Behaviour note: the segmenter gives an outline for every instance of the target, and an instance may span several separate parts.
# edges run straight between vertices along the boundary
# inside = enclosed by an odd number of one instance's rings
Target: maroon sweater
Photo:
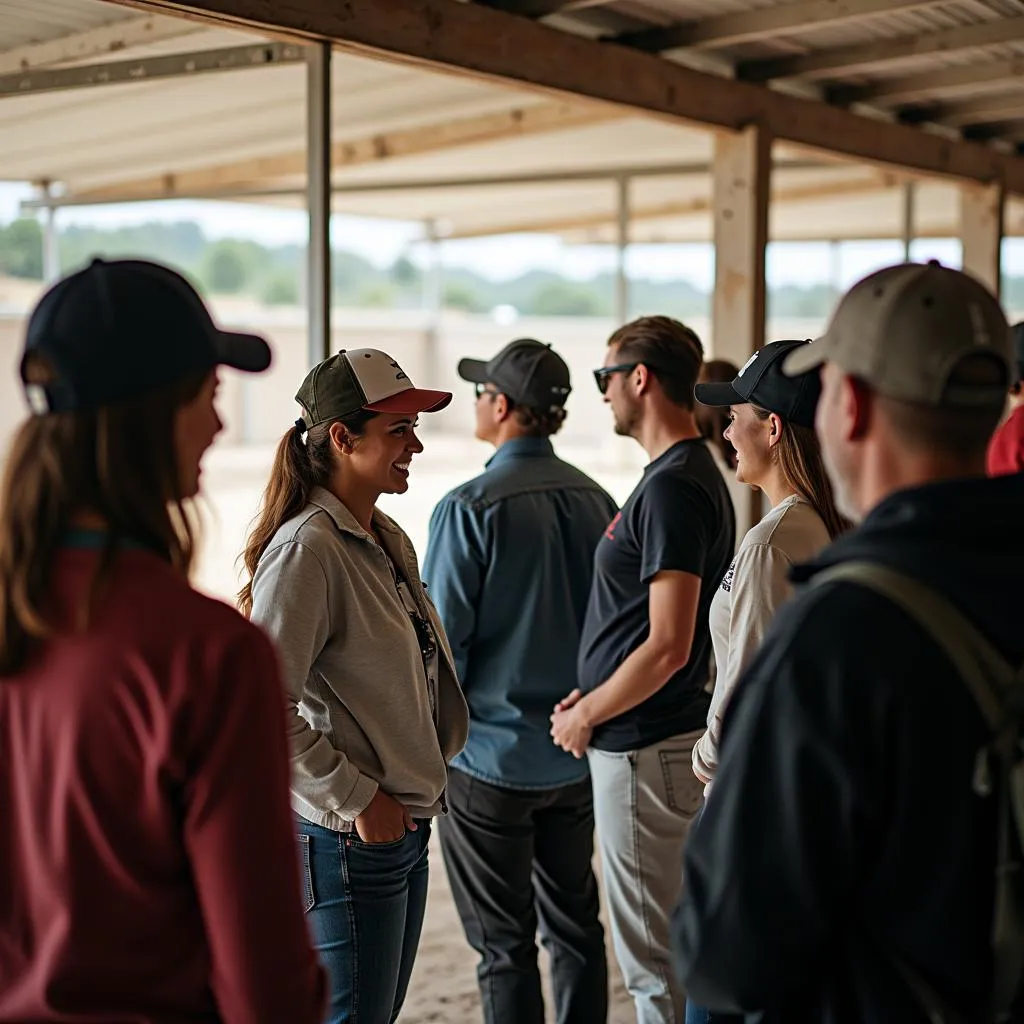
[[[324,984],[303,919],[288,790],[288,765],[277,658],[267,638],[228,606],[197,594],[165,563],[142,549],[121,551],[87,633],[70,628],[98,560],[96,550],[66,548],[57,557],[52,582],[52,614],[59,636],[41,645],[20,674],[0,678],[0,1021],[36,1022],[314,1024],[322,1019]]]

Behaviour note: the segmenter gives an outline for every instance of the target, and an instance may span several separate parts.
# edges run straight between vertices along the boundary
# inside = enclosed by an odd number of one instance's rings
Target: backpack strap
[[[856,583],[876,591],[900,606],[929,633],[957,668],[992,731],[998,734],[1005,725],[1007,695],[1014,683],[1024,681],[1024,666],[1018,674],[966,617],[942,595],[907,575],[877,563],[854,561],[838,564],[815,576],[812,582],[816,585],[839,580]]]
[[[1016,671],[949,600],[929,587],[900,572],[873,562],[855,561],[835,565],[812,578],[812,586],[834,581],[846,581],[870,588],[901,607],[931,636],[955,667],[976,702],[992,734],[992,741],[980,750],[976,760],[973,784],[976,794],[987,797],[993,791],[992,769],[993,753],[1000,764],[999,820],[994,913],[992,932],[993,956],[992,1008],[1000,1020],[1020,992],[1024,966],[1024,864],[1024,764],[1020,723],[1024,720],[1024,665]],[[933,1024],[957,1024],[961,1019],[916,971],[899,958],[894,958],[898,969]]]

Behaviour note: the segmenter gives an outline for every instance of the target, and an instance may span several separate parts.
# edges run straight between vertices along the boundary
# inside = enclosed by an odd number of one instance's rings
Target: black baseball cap
[[[569,368],[563,359],[552,350],[550,346],[533,339],[518,339],[511,342],[489,361],[466,358],[459,361],[458,368],[459,376],[470,382],[479,384],[492,383],[516,403],[538,409],[564,406],[571,389]]]
[[[224,331],[217,327],[197,291],[178,273],[165,266],[147,261],[94,259],[86,268],[62,278],[43,295],[30,315],[20,373],[30,407],[37,414],[92,410],[145,396],[190,375],[208,372],[219,364],[250,372],[261,372],[271,364],[271,351],[266,341],[257,335]],[[32,353],[44,357],[54,377],[41,384],[26,379],[26,362]]]
[[[744,365],[731,383],[697,383],[694,394],[699,403],[710,406],[727,406],[752,403],[777,414],[785,420],[802,426],[813,427],[816,407],[821,392],[818,368],[795,377],[786,376],[782,369],[783,358],[795,349],[811,344],[810,340],[781,340],[767,344],[757,351]]]

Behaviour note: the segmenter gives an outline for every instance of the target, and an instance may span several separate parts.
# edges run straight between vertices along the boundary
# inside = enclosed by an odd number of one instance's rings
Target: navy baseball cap
[[[571,390],[570,371],[565,361],[546,344],[536,340],[524,338],[512,341],[489,361],[467,358],[461,359],[456,370],[462,379],[478,384],[493,383],[506,395],[519,404],[543,410],[564,405]]]
[[[268,343],[257,335],[224,331],[217,327],[198,293],[180,274],[162,265],[146,261],[94,259],[86,268],[62,278],[42,296],[30,316],[20,373],[30,407],[37,414],[95,410],[145,396],[191,375],[208,372],[219,364],[250,372],[261,372],[270,365],[271,353]],[[44,357],[53,377],[41,384],[26,378],[26,363],[31,354]]]
[[[820,394],[820,376],[817,368],[795,377],[786,376],[781,368],[784,358],[795,349],[812,344],[809,340],[782,340],[766,344],[748,359],[731,383],[704,383],[695,385],[695,397],[701,404],[711,406],[728,406],[751,403],[776,414],[786,420],[802,426],[813,427],[816,408]]]

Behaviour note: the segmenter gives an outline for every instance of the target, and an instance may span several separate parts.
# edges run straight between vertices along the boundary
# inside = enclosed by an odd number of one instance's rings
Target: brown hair
[[[674,404],[686,409],[694,409],[693,392],[703,360],[703,345],[695,332],[679,321],[665,315],[639,317],[621,327],[609,337],[608,345],[617,347],[617,358],[624,363],[635,362],[644,364],[659,382],[666,396]]]
[[[735,470],[737,463],[737,456],[734,446],[723,435],[730,422],[728,407],[720,406],[708,406],[697,403],[695,407],[695,418],[702,437],[708,440],[719,452],[723,461],[730,469]],[[715,359],[703,363],[698,379],[698,383],[730,383],[738,376],[739,368],[729,360]]]
[[[349,416],[322,423],[310,429],[304,442],[298,425],[292,427],[282,438],[277,447],[270,477],[263,494],[260,508],[249,535],[242,557],[249,578],[237,595],[240,611],[247,616],[251,613],[253,600],[252,583],[261,556],[280,527],[306,505],[313,489],[326,484],[334,467],[330,427],[340,421],[353,436],[361,436],[367,423],[379,413],[361,410]]]
[[[785,420],[785,427],[776,448],[783,473],[790,484],[814,509],[824,523],[830,539],[834,540],[853,525],[837,511],[833,491],[823,461],[819,442],[814,429]],[[771,414],[768,410],[751,403],[754,413],[764,422]]]
[[[562,406],[552,406],[546,409],[516,403],[506,395],[506,400],[509,406],[513,410],[518,424],[526,436],[544,438],[553,436],[561,429],[567,417],[567,411]]]
[[[191,375],[164,390],[127,402],[93,411],[32,416],[21,425],[13,440],[0,489],[0,676],[17,672],[23,666],[33,642],[48,639],[54,632],[46,610],[53,560],[75,515],[86,511],[102,518],[107,528],[99,565],[79,617],[80,628],[86,628],[119,545],[126,540],[141,543],[187,577],[193,561],[197,529],[190,507],[182,497],[174,438],[175,412],[197,396],[208,374]],[[54,378],[49,365],[41,357],[29,356],[24,370],[29,383],[44,384]]]
[[[878,401],[895,432],[908,446],[921,451],[943,452],[957,460],[971,461],[984,456],[992,436],[1002,417],[1004,409],[1002,405],[983,406],[978,408],[959,408],[947,406],[932,406],[892,399],[878,393]],[[965,356],[950,375],[946,388],[997,387],[1005,378],[1005,367],[986,352]]]

